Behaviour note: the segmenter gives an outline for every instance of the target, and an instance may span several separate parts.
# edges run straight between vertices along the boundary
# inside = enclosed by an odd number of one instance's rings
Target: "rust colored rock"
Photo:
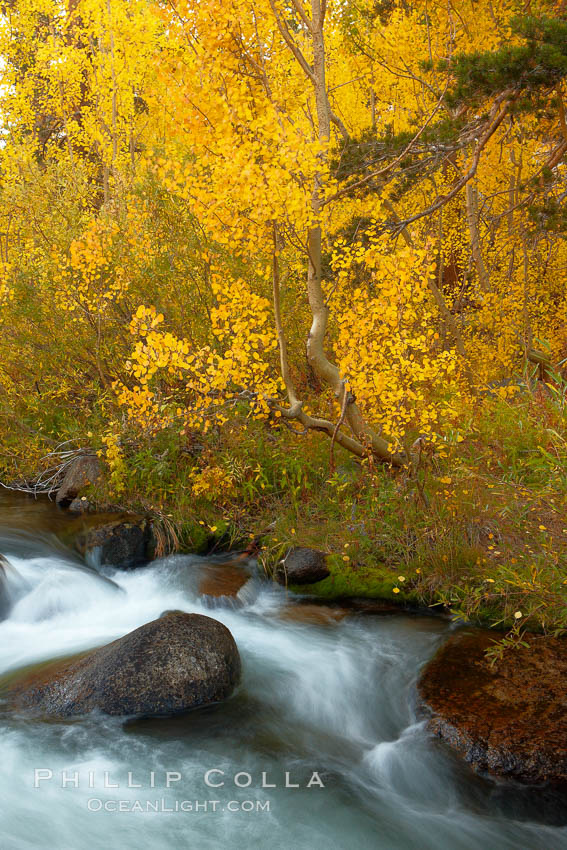
[[[250,578],[249,573],[241,567],[228,564],[224,565],[208,565],[203,568],[199,586],[199,593],[209,596],[216,597],[236,597],[239,591]]]
[[[343,608],[316,604],[293,604],[287,606],[280,611],[278,615],[280,619],[287,621],[317,625],[335,625],[347,616],[349,612]]]
[[[292,547],[288,552],[284,560],[276,567],[275,576],[278,582],[282,584],[298,585],[315,583],[324,579],[331,574],[327,566],[327,558],[324,552],[305,547]]]
[[[527,640],[530,646],[507,650],[503,657],[492,668],[485,655],[485,650],[494,645],[495,635],[482,631],[463,630],[454,635],[438,652],[422,673],[418,688],[422,703],[433,713],[429,722],[434,733],[466,759],[476,770],[531,783],[550,782],[567,783],[567,640],[530,635]]]
[[[100,463],[97,456],[80,456],[76,458],[71,462],[59,487],[56,497],[56,503],[63,506],[68,505],[73,502],[84,488],[91,484],[95,484],[100,475]]]
[[[63,719],[96,711],[111,715],[128,716],[165,716],[183,713],[194,708],[219,702],[227,698],[239,682],[241,666],[238,650],[230,631],[220,622],[202,615],[171,611],[114,642],[70,660],[56,662],[33,673],[11,687],[6,696],[8,705],[17,710],[30,710],[39,715]]]

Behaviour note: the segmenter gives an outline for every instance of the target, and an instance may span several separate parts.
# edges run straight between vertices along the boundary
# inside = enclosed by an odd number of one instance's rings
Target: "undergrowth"
[[[504,398],[489,396],[462,408],[459,426],[434,453],[424,452],[410,470],[397,471],[349,456],[336,446],[334,470],[330,471],[329,444],[313,433],[296,438],[280,425],[255,422],[244,418],[204,436],[188,435],[181,439],[175,429],[141,437],[122,437],[120,477],[108,476],[88,495],[97,504],[153,513],[162,535],[163,547],[206,552],[212,548],[242,548],[260,539],[259,555],[269,574],[291,545],[311,546],[329,552],[330,577],[314,586],[301,589],[329,599],[351,596],[379,597],[419,606],[442,605],[461,618],[512,630],[521,638],[524,629],[560,633],[567,625],[567,444],[565,434],[565,394],[558,383]],[[68,429],[66,436],[80,445],[89,443],[102,452],[93,435],[101,432],[95,411],[83,431]],[[28,476],[38,463],[44,441],[28,432]],[[4,461],[3,480],[27,464],[14,450]],[[49,433],[49,423],[44,422],[41,433]]]

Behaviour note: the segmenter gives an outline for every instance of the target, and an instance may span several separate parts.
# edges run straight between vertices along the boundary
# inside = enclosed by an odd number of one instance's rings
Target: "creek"
[[[200,578],[212,559],[178,554],[128,572],[104,569],[105,578],[83,564],[59,539],[72,520],[49,503],[0,494],[0,549],[18,573],[10,614],[0,625],[0,675],[6,680],[17,670],[108,643],[173,608],[219,618],[232,632],[242,655],[243,683],[227,702],[172,719],[129,720],[92,715],[65,723],[38,721],[0,709],[0,850],[162,850],[166,848],[306,850],[320,846],[326,850],[557,850],[567,849],[567,817],[545,793],[479,777],[431,736],[416,706],[415,684],[421,668],[455,626],[432,617],[352,615],[329,623],[309,623],[294,618],[288,593],[253,572],[235,600],[213,599],[200,594]]]

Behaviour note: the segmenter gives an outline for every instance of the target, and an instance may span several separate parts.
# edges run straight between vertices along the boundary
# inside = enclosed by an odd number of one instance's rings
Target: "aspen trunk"
[[[325,302],[322,286],[321,264],[322,250],[322,233],[319,221],[321,206],[322,181],[326,163],[326,154],[321,154],[321,167],[314,180],[311,203],[314,222],[308,233],[308,272],[307,289],[312,321],[307,343],[307,357],[315,375],[332,389],[339,404],[346,411],[344,417],[356,439],[379,458],[395,465],[401,465],[401,459],[392,455],[386,440],[374,433],[367,425],[354,399],[344,407],[344,395],[347,391],[337,366],[328,359],[324,347],[328,321],[329,309]],[[324,30],[324,5],[318,0],[312,0],[313,81],[316,105],[318,138],[324,145],[330,140],[330,110],[326,86]]]
[[[490,291],[490,285],[488,272],[485,265],[482,253],[480,239],[478,223],[478,195],[476,185],[476,177],[467,183],[465,189],[467,222],[470,236],[471,250],[472,255],[475,265],[481,289],[485,292]]]

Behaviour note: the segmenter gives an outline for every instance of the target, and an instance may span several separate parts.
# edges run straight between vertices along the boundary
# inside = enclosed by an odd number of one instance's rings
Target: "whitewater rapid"
[[[40,535],[33,546],[22,544],[21,531],[0,532],[0,551],[7,556],[22,580],[9,618],[0,623],[0,675],[5,677],[20,668],[108,643],[173,608],[219,618],[232,631],[242,656],[243,682],[227,703],[173,719],[129,721],[94,715],[67,723],[35,721],[0,710],[0,850],[81,850],[85,848],[155,850],[186,847],[198,850],[254,848],[411,850],[560,850],[567,847],[566,821],[553,801],[547,811],[537,794],[478,777],[430,736],[415,704],[415,684],[420,668],[445,638],[451,625],[432,618],[350,616],[337,623],[316,626],[279,617],[289,600],[286,592],[253,574],[234,602],[215,605],[199,594],[199,577],[206,560],[191,556],[173,556],[129,572],[107,571],[104,578]],[[307,786],[314,773],[321,781]]]

